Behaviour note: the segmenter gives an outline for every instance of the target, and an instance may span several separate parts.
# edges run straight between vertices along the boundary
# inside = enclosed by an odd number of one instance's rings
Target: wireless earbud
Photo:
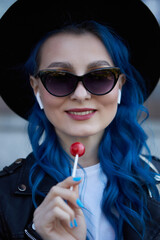
[[[36,97],[37,101],[41,110],[42,109],[44,108],[42,102],[40,98],[40,96],[39,92],[37,92]]]
[[[121,90],[119,88],[118,93],[118,104],[122,103],[121,102]]]

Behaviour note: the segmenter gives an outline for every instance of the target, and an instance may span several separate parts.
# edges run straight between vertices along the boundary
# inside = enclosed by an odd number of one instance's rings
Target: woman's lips
[[[86,108],[82,109],[70,109],[65,112],[69,115],[68,116],[75,120],[82,120],[80,121],[84,120],[87,120],[91,118],[95,113],[96,111],[95,109]]]

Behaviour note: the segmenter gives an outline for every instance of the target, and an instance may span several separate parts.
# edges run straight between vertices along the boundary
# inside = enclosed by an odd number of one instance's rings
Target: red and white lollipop
[[[76,176],[76,172],[78,161],[78,157],[81,157],[85,152],[85,148],[83,144],[79,142],[76,142],[72,144],[70,148],[70,152],[74,157],[75,155],[75,159],[72,173],[72,177],[75,177]]]

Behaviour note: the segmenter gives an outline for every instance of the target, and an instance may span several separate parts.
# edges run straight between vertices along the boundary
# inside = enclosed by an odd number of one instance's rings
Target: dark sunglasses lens
[[[110,70],[100,70],[98,71],[92,72],[86,75],[85,79],[84,80],[84,84],[87,89],[92,93],[94,94],[101,95],[105,94],[111,90],[114,86],[115,82],[115,74]]]
[[[57,72],[56,71],[52,72],[44,73],[43,77],[42,78],[43,81],[46,89],[52,94],[56,96],[64,96],[69,94],[74,90],[75,86],[75,81],[72,80],[73,76],[67,73],[63,72]]]

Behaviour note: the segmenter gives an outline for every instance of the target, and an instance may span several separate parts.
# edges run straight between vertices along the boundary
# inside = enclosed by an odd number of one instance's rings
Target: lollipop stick
[[[78,161],[78,154],[76,154],[74,164],[72,173],[72,177],[75,177],[76,176],[76,172]],[[71,186],[70,188],[71,192],[73,190],[73,186]]]
[[[76,176],[76,172],[78,161],[78,154],[76,154],[74,164],[72,173],[72,177],[75,177]]]

